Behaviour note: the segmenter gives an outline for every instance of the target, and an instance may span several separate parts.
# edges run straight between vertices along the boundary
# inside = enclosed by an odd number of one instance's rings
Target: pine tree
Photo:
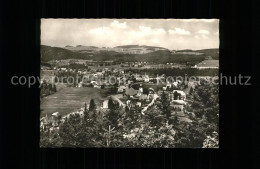
[[[155,126],[159,127],[160,126],[165,122],[165,116],[161,109],[156,108],[156,106],[155,106],[153,107],[148,111],[147,112],[145,115],[145,118],[147,122],[149,122],[150,125],[154,127]]]
[[[87,109],[87,104],[85,102],[84,109],[84,118],[86,121],[89,117],[89,113]]]
[[[96,110],[96,106],[94,100],[92,99],[90,100],[89,111],[92,112]]]
[[[115,108],[115,106],[111,97],[110,96],[108,103],[108,107],[110,110],[114,110]]]
[[[125,111],[126,113],[129,112],[129,107],[127,106],[125,106]]]
[[[56,86],[57,85],[53,84],[53,91],[56,92],[57,92]]]
[[[118,113],[119,109],[115,107],[117,107],[117,106],[110,97],[108,104],[109,109],[110,109],[106,116],[108,124],[112,126],[117,127],[118,123],[117,125],[118,116],[119,112]]]
[[[141,112],[142,108],[138,106],[134,105],[130,108],[132,109],[129,109],[127,108],[128,112],[127,110],[124,117],[123,115],[123,122],[126,126],[127,128],[131,129],[137,127],[137,123],[140,123],[138,122],[141,118]],[[125,106],[127,107],[129,106]]]
[[[108,111],[106,115],[107,125],[117,126],[117,115],[115,110],[111,110],[109,111]]]
[[[170,102],[166,94],[163,92],[161,96],[161,106],[160,104],[161,111],[164,112],[162,113],[166,115],[167,119],[169,119],[171,115]]]
[[[189,93],[190,95],[193,94],[193,88],[191,86]]]

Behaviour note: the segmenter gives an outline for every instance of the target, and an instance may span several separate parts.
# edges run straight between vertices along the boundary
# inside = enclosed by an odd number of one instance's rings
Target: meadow
[[[93,98],[95,102],[98,107],[104,101],[102,100],[108,99],[107,96],[107,89],[91,88],[85,87],[87,88],[77,88],[65,87],[59,91],[42,99],[41,101],[41,105],[40,106],[41,112],[40,116],[42,117],[47,115],[51,117],[51,113],[58,112],[63,116],[67,114],[77,110],[83,107],[84,107],[85,101],[88,105],[91,99]]]

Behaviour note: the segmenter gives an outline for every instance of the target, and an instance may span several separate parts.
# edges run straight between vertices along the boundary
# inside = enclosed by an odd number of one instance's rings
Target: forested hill
[[[219,49],[218,49],[212,48],[214,49],[205,49],[195,51],[198,52],[205,54],[206,56],[210,56],[214,59],[219,60]]]
[[[51,60],[69,59],[75,59],[86,58],[86,59],[88,58],[83,55],[84,54],[73,52],[69,50],[57,47],[53,47],[42,45],[41,46],[41,61],[43,62],[47,62]]]
[[[170,62],[177,63],[182,63],[191,62],[195,63],[199,62],[203,60],[208,56],[211,56],[215,58],[213,59],[218,59],[218,49],[213,49],[203,50],[197,51],[204,54],[201,55],[183,54],[174,53],[173,55],[169,50],[161,50],[149,53],[143,54],[126,54],[120,53],[113,51],[102,51],[95,53],[90,54],[88,53],[81,53],[74,51],[69,50],[62,48],[57,47],[53,47],[42,45],[41,48],[41,61],[46,62],[51,61],[49,60],[71,59],[84,59],[89,60],[89,59],[97,61],[104,61],[127,62],[131,62],[142,61],[158,63],[166,63]]]

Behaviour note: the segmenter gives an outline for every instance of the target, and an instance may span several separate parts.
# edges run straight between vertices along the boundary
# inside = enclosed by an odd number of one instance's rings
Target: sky
[[[171,50],[190,49],[196,50],[200,49],[219,48],[219,19],[41,19],[41,44],[44,45],[59,47],[64,47],[68,45],[73,46],[82,45],[87,46],[108,47],[112,47],[124,45],[145,45],[163,47]]]

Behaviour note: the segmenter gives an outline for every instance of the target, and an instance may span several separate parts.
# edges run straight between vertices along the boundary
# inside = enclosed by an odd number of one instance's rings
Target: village
[[[154,105],[159,97],[165,92],[170,100],[170,105],[174,111],[172,114],[177,116],[181,120],[188,122],[193,121],[188,118],[190,113],[186,111],[187,101],[187,97],[199,82],[195,80],[193,81],[184,81],[171,79],[169,82],[164,75],[150,76],[145,73],[143,74],[133,73],[130,71],[126,72],[124,67],[121,66],[109,68],[105,67],[101,69],[99,64],[87,69],[77,69],[79,70],[63,67],[58,68],[54,67],[51,71],[49,68],[43,67],[45,72],[52,72],[49,74],[55,75],[56,80],[49,79],[48,83],[55,81],[57,85],[62,82],[66,82],[69,76],[59,77],[59,75],[77,75],[77,82],[67,84],[67,86],[75,88],[96,88],[99,90],[109,90],[110,92],[106,99],[102,100],[101,104],[96,107],[97,111],[107,112],[108,108],[108,104],[109,98],[118,103],[120,107],[124,108],[128,107],[130,109],[133,105],[142,108],[141,113],[144,114],[150,106]],[[53,121],[53,126],[49,128],[52,130],[56,127],[57,119],[62,119],[61,122],[72,114],[78,114],[83,117],[84,113],[84,101],[81,107],[74,111],[60,117],[61,112],[54,112],[50,114],[46,114],[41,119],[41,128],[46,128],[47,121],[49,120]],[[139,62],[141,63],[136,63],[136,65],[142,66],[147,63]],[[107,65],[105,61],[103,64]],[[85,106],[89,106],[87,103]]]
[[[197,110],[193,108],[197,103],[196,99],[200,102],[199,98],[195,98],[194,93],[200,85],[200,81],[206,80],[211,78],[211,76],[196,76],[190,79],[180,79],[177,77],[168,77],[164,74],[155,74],[148,71],[153,70],[156,72],[162,69],[143,69],[142,71],[134,72],[135,69],[129,69],[118,64],[111,67],[105,61],[101,67],[100,63],[89,66],[86,63],[82,68],[76,69],[69,66],[71,65],[50,68],[42,67],[42,75],[46,78],[41,82],[43,86],[55,86],[55,92],[51,94],[41,97],[41,108],[40,131],[44,134],[52,135],[62,132],[69,121],[78,118],[80,124],[86,123],[84,119],[88,118],[86,126],[94,123],[92,117],[98,121],[94,124],[104,127],[108,125],[107,131],[103,131],[106,136],[102,136],[107,142],[111,138],[105,134],[111,132],[115,129],[111,126],[120,126],[120,120],[130,116],[130,119],[143,120],[148,117],[152,118],[158,118],[165,113],[166,117],[160,120],[166,119],[166,124],[169,123],[177,128],[181,128],[191,126],[199,123],[203,123],[208,118],[206,114],[198,115],[198,110],[201,114],[201,109]],[[140,132],[139,124],[131,126],[129,133],[118,132],[125,139],[132,139],[137,137],[136,132]],[[218,70],[214,67],[208,67],[199,71],[203,72],[206,70]],[[167,68],[162,68],[168,71],[171,70],[175,71],[180,70],[173,67],[168,70]],[[139,62],[140,67],[150,63]],[[115,123],[119,124],[115,124],[111,123],[111,112]],[[206,87],[213,91],[215,85]],[[189,68],[181,69],[185,74]],[[103,146],[111,147],[110,142]],[[184,146],[184,143],[178,143],[177,146]],[[150,113],[158,112],[160,114],[151,115]],[[211,97],[212,93],[207,93],[207,97]],[[218,118],[218,114],[214,114],[214,119]],[[214,126],[213,135],[217,132]],[[116,108],[111,108],[111,102]],[[203,106],[203,102],[196,106]],[[203,87],[200,92],[205,92]],[[58,135],[54,137],[61,137],[60,133]],[[199,68],[192,68],[193,71]],[[70,64],[75,66],[75,62]],[[206,125],[211,125],[212,122]],[[116,111],[118,113],[113,115]],[[45,142],[44,144],[50,144]],[[60,129],[62,126],[62,131]]]

